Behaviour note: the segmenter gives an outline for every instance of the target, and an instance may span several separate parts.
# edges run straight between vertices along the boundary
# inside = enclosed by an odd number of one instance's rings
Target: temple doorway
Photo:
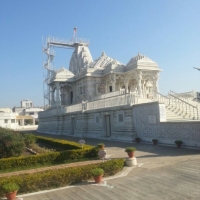
[[[106,137],[110,137],[111,135],[111,124],[110,115],[105,115],[105,127],[106,133]]]
[[[76,125],[75,118],[73,117],[71,118],[72,130],[72,135],[76,134],[75,133]]]
[[[73,91],[71,91],[70,94],[70,102],[72,105],[73,101]]]

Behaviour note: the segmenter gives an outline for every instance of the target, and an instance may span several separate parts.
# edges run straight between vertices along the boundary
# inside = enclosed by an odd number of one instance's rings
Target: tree
[[[0,158],[6,158],[11,157],[20,156],[25,149],[24,137],[23,136],[21,133],[12,131],[12,130],[1,128],[0,129]]]

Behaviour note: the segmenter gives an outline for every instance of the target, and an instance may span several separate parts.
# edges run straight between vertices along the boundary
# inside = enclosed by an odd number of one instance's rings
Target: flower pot
[[[93,177],[95,181],[95,183],[99,183],[102,182],[103,175],[99,175],[101,176],[95,176]]]
[[[153,140],[153,144],[156,145],[157,145],[157,140]]]
[[[129,157],[129,158],[133,158],[134,156],[134,151],[132,152],[127,152],[127,153]]]
[[[137,164],[137,160],[134,156],[133,158],[126,158],[126,163],[125,161],[126,165],[126,166],[131,167],[138,165]]]
[[[138,143],[140,142],[140,138],[136,138],[135,140],[137,144]]]
[[[6,194],[7,200],[15,200],[17,193],[17,191],[13,191],[15,192],[8,193]]]

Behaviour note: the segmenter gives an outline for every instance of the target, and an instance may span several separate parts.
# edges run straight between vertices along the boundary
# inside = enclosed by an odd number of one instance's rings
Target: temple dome
[[[55,71],[50,80],[50,82],[57,81],[62,82],[69,81],[73,81],[74,75],[72,72],[63,67],[61,67],[61,68]]]
[[[105,54],[105,52],[102,52],[101,56],[92,62],[89,66],[91,68],[104,68],[110,64],[113,63],[122,65],[121,64],[121,63],[110,57]]]
[[[158,64],[149,58],[144,55],[141,55],[139,52],[138,55],[132,58],[131,59],[126,66],[126,68],[129,68],[130,70],[138,68],[136,69],[145,69],[160,70]]]
[[[81,70],[87,66],[89,64],[93,62],[93,60],[90,52],[88,47],[87,46],[77,45],[73,53],[70,61],[69,70],[75,75],[79,74]]]

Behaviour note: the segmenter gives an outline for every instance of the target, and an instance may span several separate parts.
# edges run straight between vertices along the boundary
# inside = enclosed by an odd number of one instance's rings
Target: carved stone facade
[[[70,63],[69,70],[62,68],[57,71],[52,71],[48,83],[50,90],[50,106],[46,111],[39,113],[40,124],[39,122],[38,132],[43,133],[54,134],[73,135],[79,137],[90,137],[103,138],[108,137],[112,139],[119,140],[134,141],[137,136],[141,137],[145,141],[150,141],[153,139],[157,139],[162,143],[174,144],[174,139],[183,140],[184,144],[192,146],[196,146],[200,147],[200,126],[199,122],[189,122],[174,123],[166,121],[166,115],[165,104],[159,104],[158,102],[152,103],[154,99],[159,99],[158,92],[158,86],[159,74],[161,70],[156,63],[147,57],[138,53],[135,57],[131,58],[129,62],[125,65],[109,57],[103,52],[101,56],[93,61],[91,54],[87,46],[79,44],[75,48]]]
[[[109,57],[103,52],[100,57],[93,61],[92,57],[89,50],[87,46],[82,46],[78,45],[72,55],[70,63],[69,70],[62,68],[54,73],[49,82],[50,90],[50,106],[66,105],[66,106],[79,103],[83,101],[90,100],[96,96],[122,90],[123,89],[126,93],[133,92],[140,97],[151,98],[153,94],[153,90],[158,91],[158,82],[159,72],[161,71],[156,63],[147,57],[138,53],[138,55],[134,57],[125,65]]]

